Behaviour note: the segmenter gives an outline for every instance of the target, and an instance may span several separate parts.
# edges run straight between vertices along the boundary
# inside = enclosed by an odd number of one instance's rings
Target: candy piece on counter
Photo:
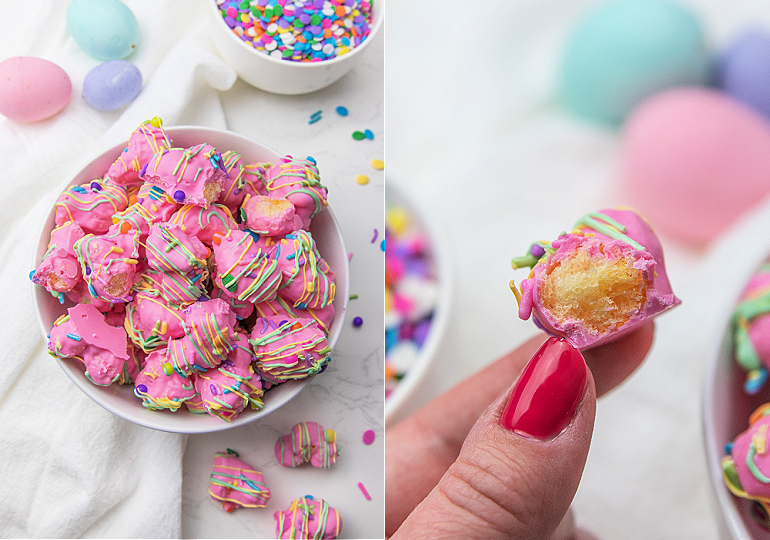
[[[309,494],[293,501],[286,511],[278,511],[273,515],[277,522],[276,527],[276,534],[278,539],[287,539],[308,540],[312,539],[329,540],[337,538],[341,532],[342,522],[338,512],[323,499],[316,499]]]
[[[768,452],[768,430],[770,426],[770,404],[766,403],[757,408],[750,416],[748,428],[736,437],[734,441],[726,446],[727,453],[722,460],[723,480],[726,486],[735,496],[752,501],[756,504],[760,505],[763,511],[751,513],[753,518],[762,517],[764,525],[770,525],[770,452]]]
[[[526,320],[533,316],[537,325],[551,335],[563,337],[579,349],[591,347],[628,333],[641,323],[681,303],[672,290],[666,272],[661,244],[647,222],[632,209],[615,208],[588,214],[579,219],[571,233],[563,233],[553,242],[537,242],[531,245],[525,256],[513,258],[513,268],[532,267],[531,276],[522,281],[520,293],[511,281],[511,288],[519,301],[519,318]]]
[[[164,410],[177,411],[185,401],[193,398],[196,394],[192,377],[181,375],[176,371],[168,360],[166,348],[161,348],[154,351],[147,356],[145,364],[135,381],[134,394],[142,400],[143,406],[151,410]]]
[[[138,45],[140,36],[138,22],[131,9],[119,0],[71,0],[67,10],[66,17],[67,29],[75,41],[86,53],[100,60],[111,60],[124,58],[132,54]]]
[[[216,268],[214,276],[214,282],[222,291],[224,295],[231,296],[241,301],[256,303],[274,299],[283,278],[275,259],[271,259],[263,241],[255,241],[252,235],[245,231],[234,229],[229,231],[223,236],[216,235],[213,239],[213,257]]]
[[[289,434],[279,437],[276,442],[274,450],[276,458],[281,465],[293,468],[308,462],[314,467],[328,469],[336,462],[338,452],[336,442],[336,434],[334,430],[327,429],[315,422],[301,422],[293,426]]]
[[[211,485],[209,493],[214,500],[222,501],[224,511],[231,512],[238,508],[262,508],[266,506],[271,496],[270,491],[265,483],[262,473],[258,472],[250,465],[239,458],[238,454],[228,449],[228,452],[216,452],[213,471],[210,477]]]
[[[709,72],[709,58],[700,21],[684,5],[668,0],[611,0],[600,3],[588,13],[574,29],[566,47],[560,74],[559,90],[563,103],[573,112],[591,120],[618,125],[638,103],[657,92],[667,88],[686,85],[706,85]]]
[[[242,211],[245,216],[245,223],[247,228],[261,235],[276,236],[282,236],[302,228],[302,221],[296,214],[294,205],[288,199],[255,195],[248,198],[242,207]]]
[[[744,32],[736,37],[722,54],[718,66],[719,87],[732,96],[761,112],[766,117],[770,118],[770,97],[766,90],[768,81],[770,81],[770,33],[760,28],[756,28]]]
[[[85,364],[86,375],[92,383],[106,387],[119,379],[129,358],[127,338],[125,331],[107,324],[104,315],[92,305],[79,304],[67,310],[67,315],[59,318],[51,331],[48,346],[49,353],[53,356],[61,358],[76,358]]]
[[[81,271],[91,297],[110,302],[119,302],[130,301],[130,293],[135,280],[136,269],[138,261],[137,232],[132,229],[123,233],[111,234],[96,236],[89,234],[76,241],[73,247],[81,267]]]
[[[325,334],[313,319],[284,319],[280,317],[257,318],[249,340],[254,350],[257,359],[255,363],[258,373],[273,385],[289,380],[302,379],[316,374],[322,371],[330,360],[330,349]]]
[[[144,182],[139,179],[139,173],[143,166],[156,154],[172,148],[172,144],[162,127],[162,121],[157,117],[143,123],[131,133],[127,146],[113,164],[108,168],[106,176],[119,185],[140,185]],[[160,194],[155,194],[154,200],[160,198]],[[139,199],[148,195],[138,194]]]
[[[132,63],[126,60],[111,60],[95,67],[84,77],[82,95],[84,100],[93,108],[102,111],[112,111],[123,107],[132,101],[140,92],[142,88],[142,75],[138,68]]]
[[[194,204],[205,208],[215,201],[219,194],[228,175],[220,154],[212,145],[202,143],[185,149],[179,148],[173,148],[167,151],[153,156],[140,172],[139,177],[143,180],[161,188],[176,202],[182,204]]]
[[[278,290],[279,296],[292,303],[294,307],[320,309],[332,303],[336,294],[335,277],[325,260],[321,258],[311,233],[303,230],[299,230],[285,236],[276,249],[274,257],[283,275],[282,282]]]
[[[264,184],[270,197],[283,197],[291,201],[295,208],[296,214],[302,222],[302,229],[308,229],[312,218],[327,206],[327,188],[320,183],[320,176],[316,162],[310,156],[306,159],[295,159],[290,156],[286,156],[278,163],[266,169],[264,177]]]
[[[74,243],[85,235],[82,228],[75,223],[70,221],[53,229],[47,250],[39,267],[30,277],[32,282],[43,287],[63,301],[63,295],[55,293],[62,293],[72,290],[82,277],[78,260],[73,248]]]
[[[748,394],[753,395],[759,392],[764,386],[768,378],[768,371],[770,367],[770,264],[765,263],[753,275],[742,292],[738,303],[731,316],[732,341],[733,353],[736,361],[747,373],[744,389]]]
[[[104,181],[100,179],[96,179],[80,185],[68,187],[63,193],[59,195],[55,203],[55,215],[54,220],[56,225],[61,225],[69,221],[75,222],[87,233],[98,235],[106,233],[113,223],[113,215],[126,209],[128,202],[128,196],[125,188]]]
[[[624,126],[620,165],[620,180],[627,199],[654,224],[659,232],[696,246],[704,246],[736,221],[738,217],[770,193],[770,122],[758,112],[720,91],[702,88],[679,88],[657,94],[636,108]]]
[[[0,79],[3,83],[0,87],[0,114],[18,122],[35,122],[51,117],[66,107],[70,100],[72,91],[72,84],[70,78],[62,68],[50,61],[35,57],[12,57],[0,62]]]

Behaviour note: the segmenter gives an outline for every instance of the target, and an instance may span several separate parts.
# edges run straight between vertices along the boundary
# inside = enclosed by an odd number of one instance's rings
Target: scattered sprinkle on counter
[[[358,327],[362,326],[363,322],[363,319],[359,316],[358,316],[353,319],[353,325],[354,327]]]
[[[383,161],[378,159],[374,159],[371,163],[371,166],[376,170],[383,170],[385,166]]]
[[[364,137],[369,140],[373,140],[374,139],[374,135],[372,131],[368,129],[367,128],[364,132]]]
[[[365,185],[369,183],[369,177],[363,174],[361,174],[356,177],[356,183],[360,185]]]
[[[365,136],[364,132],[358,131],[359,130],[355,131],[352,134],[353,139],[357,140],[359,141],[364,139],[366,137]]]
[[[322,117],[322,112],[323,111],[319,110],[315,112],[310,116],[309,124],[313,124],[319,121]]]
[[[366,500],[370,501],[371,499],[371,497],[368,492],[361,481],[360,483],[359,481],[358,486],[359,488],[363,494],[366,499]]]
[[[371,445],[374,441],[376,437],[375,431],[371,429],[368,430],[363,433],[363,440],[364,444],[369,445]]]
[[[348,115],[348,110],[346,107],[342,106],[338,106],[335,110],[336,111],[338,115],[343,116],[343,117]]]

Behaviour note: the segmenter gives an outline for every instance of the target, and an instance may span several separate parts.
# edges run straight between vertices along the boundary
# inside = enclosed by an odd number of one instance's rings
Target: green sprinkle
[[[350,294],[349,297],[350,300],[358,299],[358,294]]]
[[[354,131],[352,135],[353,139],[358,140],[363,140],[365,137],[364,133],[360,131]]]
[[[239,454],[235,451],[229,448],[226,449],[226,450],[228,454],[235,455],[237,457],[239,457]]]

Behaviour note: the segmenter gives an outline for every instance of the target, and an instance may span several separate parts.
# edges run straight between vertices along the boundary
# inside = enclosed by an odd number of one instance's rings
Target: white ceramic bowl
[[[441,228],[424,204],[418,204],[407,188],[399,179],[388,175],[386,187],[386,198],[390,204],[405,209],[418,228],[424,232],[429,238],[439,285],[439,293],[431,321],[431,327],[415,362],[387,398],[385,404],[385,419],[388,426],[396,423],[408,414],[411,400],[437,356],[437,352],[446,331],[451,303],[452,283],[451,265],[449,261],[447,244]]]
[[[76,386],[97,403],[109,411],[127,420],[143,426],[164,431],[184,433],[202,433],[222,430],[242,425],[258,419],[277,409],[297,395],[311,379],[286,382],[271,389],[264,396],[264,407],[258,411],[245,410],[229,423],[208,414],[191,414],[183,407],[176,412],[147,410],[133,393],[133,385],[112,385],[105,387],[94,385],[85,377],[82,364],[75,360],[56,358],[57,362]],[[347,252],[339,225],[330,207],[313,218],[310,230],[320,252],[335,274],[337,293],[334,301],[335,315],[328,338],[330,346],[334,347],[342,329],[349,296],[349,270]],[[271,148],[236,133],[202,127],[181,126],[166,128],[166,132],[176,147],[188,147],[205,141],[221,151],[231,150],[242,155],[246,163],[273,162],[284,156]],[[32,284],[34,305],[41,331],[45,340],[55,320],[74,304],[66,300],[63,305],[42,287]],[[102,152],[87,163],[62,186],[62,191],[72,185],[78,185],[102,176],[119,155],[127,143],[123,142]],[[37,268],[46,250],[54,224],[54,208],[53,205],[39,233],[33,268]]]
[[[238,38],[228,26],[222,17],[215,0],[203,0],[207,3],[206,15],[209,19],[209,33],[219,54],[238,74],[244,81],[253,86],[272,93],[291,95],[304,94],[319,90],[336,82],[356,66],[365,52],[382,28],[384,17],[384,0],[373,0],[371,33],[362,44],[341,56],[318,62],[298,62],[276,59],[271,57],[263,51],[258,51]]]

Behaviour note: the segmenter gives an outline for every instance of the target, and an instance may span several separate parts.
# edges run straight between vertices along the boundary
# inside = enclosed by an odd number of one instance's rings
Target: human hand
[[[575,537],[574,523],[568,510],[579,484],[588,453],[594,423],[596,399],[622,382],[642,363],[653,341],[654,325],[650,322],[614,342],[585,351],[583,355],[564,340],[536,337],[437,398],[386,433],[386,535],[396,538],[453,538],[494,540],[498,538],[567,540]]]

